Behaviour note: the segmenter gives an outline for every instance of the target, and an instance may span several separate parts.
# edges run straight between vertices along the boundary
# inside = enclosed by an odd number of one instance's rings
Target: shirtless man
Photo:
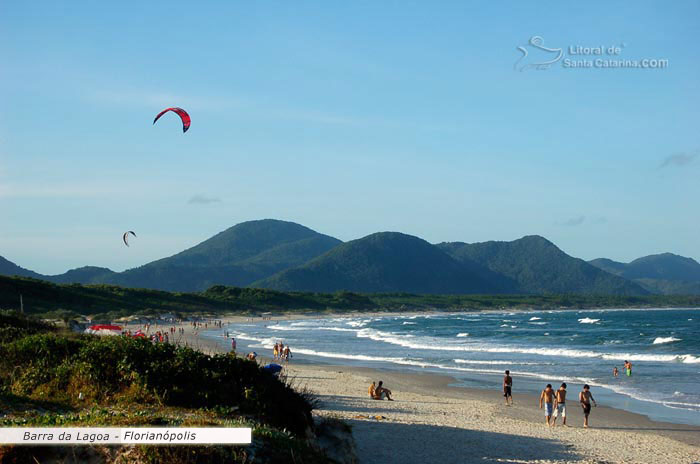
[[[551,384],[547,384],[546,388],[542,392],[539,401],[539,406],[542,410],[544,401],[545,413],[546,425],[551,426],[550,421],[552,414],[553,410],[554,392],[552,388]]]
[[[512,393],[512,378],[510,375],[509,370],[505,370],[505,375],[503,381],[503,389],[506,406],[510,406],[513,402]],[[510,403],[508,402],[510,397]]]
[[[554,410],[552,423],[552,427],[556,426],[556,422],[558,415],[561,415],[563,424],[563,426],[567,426],[566,423],[566,383],[562,383],[559,389],[555,393]]]
[[[591,409],[591,401],[597,408],[597,404],[590,391],[590,387],[586,383],[583,388],[579,395],[579,400],[583,409],[584,417],[584,428],[588,428],[588,419]]]
[[[383,387],[383,381],[379,381],[375,390],[375,399],[382,400],[385,398],[390,401],[394,401],[391,397],[391,391],[388,389]]]

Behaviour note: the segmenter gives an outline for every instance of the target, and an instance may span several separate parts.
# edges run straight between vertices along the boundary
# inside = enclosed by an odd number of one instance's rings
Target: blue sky
[[[604,256],[623,261],[664,250],[700,259],[698,203],[700,196],[700,145],[698,123],[700,96],[700,2],[590,2],[586,4],[505,2],[113,2],[4,2],[0,7],[0,38],[3,44],[0,81],[0,255],[38,272],[57,273],[88,263],[123,270],[179,251],[239,222],[269,217],[294,221],[347,241],[376,231],[393,230],[420,236],[431,242],[510,240],[529,234],[544,235],[570,254],[586,259]],[[514,69],[532,35],[543,37],[543,46],[568,53],[568,46],[621,46],[619,56],[590,58],[669,60],[664,69],[565,69],[560,61],[546,69]],[[153,116],[167,105],[187,108],[194,122],[185,135],[172,112],[152,126]],[[125,229],[139,234],[129,249],[119,242]]]

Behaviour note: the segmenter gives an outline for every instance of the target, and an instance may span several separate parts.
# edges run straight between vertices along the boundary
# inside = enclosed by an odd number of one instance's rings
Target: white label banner
[[[194,445],[213,444],[250,444],[252,440],[252,428],[201,428],[179,427],[174,428],[160,427],[150,427],[98,428],[89,427],[79,428],[55,427],[7,427],[0,429],[0,444],[37,445],[77,445],[114,444],[190,444]]]

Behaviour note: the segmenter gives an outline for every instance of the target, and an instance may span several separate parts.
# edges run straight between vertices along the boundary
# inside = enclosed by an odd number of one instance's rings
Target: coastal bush
[[[75,405],[115,403],[121,401],[195,408],[208,407],[229,407],[264,423],[287,430],[302,437],[311,425],[312,404],[308,392],[297,392],[287,383],[260,369],[256,363],[228,354],[208,355],[189,348],[125,337],[67,336],[49,333],[31,335],[0,345],[0,370],[7,373],[0,381],[1,390],[17,395],[23,395],[36,400],[49,398]]]
[[[16,311],[10,310],[0,310],[0,343],[5,343],[31,334],[54,331],[57,329],[52,325],[35,318],[27,316]]]

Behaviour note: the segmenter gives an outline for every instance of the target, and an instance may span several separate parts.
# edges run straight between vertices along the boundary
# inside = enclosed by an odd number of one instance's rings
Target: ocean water
[[[582,384],[589,383],[599,403],[648,415],[652,419],[700,425],[700,310],[645,309],[641,310],[532,311],[520,312],[474,312],[397,316],[322,318],[232,325],[224,328],[237,338],[239,347],[270,356],[273,343],[282,341],[291,347],[294,359],[309,358],[317,362],[358,365],[399,370],[432,371],[454,376],[456,385],[500,390],[504,370],[509,369],[514,379],[514,393],[516,400],[519,392],[538,393],[548,382],[556,386],[567,381],[569,392],[578,393]],[[632,376],[626,376],[623,367],[625,359],[633,363]],[[209,331],[207,335],[219,339],[228,346],[220,331]],[[611,371],[615,365],[620,369],[620,377],[614,378]]]

